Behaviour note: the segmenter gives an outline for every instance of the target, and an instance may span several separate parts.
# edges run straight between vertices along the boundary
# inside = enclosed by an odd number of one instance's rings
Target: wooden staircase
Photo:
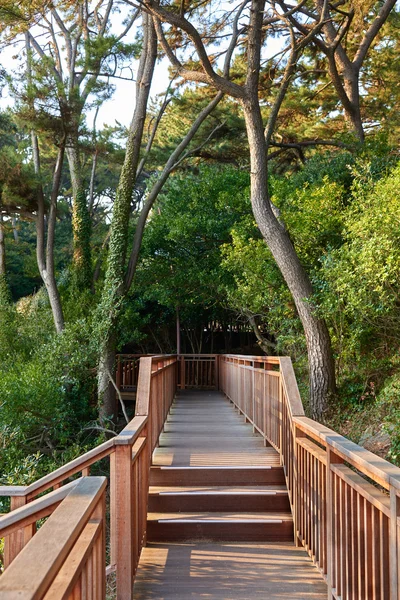
[[[283,470],[274,458],[275,451],[270,447],[266,448],[263,441],[224,398],[218,393],[209,393],[208,397],[187,391],[183,396],[179,396],[173,405],[151,467],[147,532],[148,542],[209,541],[233,541],[240,542],[293,541],[293,524]],[[179,464],[159,465],[166,456]],[[192,465],[201,456],[202,465]],[[251,464],[241,464],[246,457]],[[216,425],[215,419],[216,411],[219,417]],[[223,464],[230,455],[229,464]]]

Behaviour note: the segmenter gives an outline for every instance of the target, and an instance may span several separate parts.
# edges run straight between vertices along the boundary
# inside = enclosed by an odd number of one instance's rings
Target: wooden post
[[[23,528],[8,536],[4,540],[4,568],[6,569],[20,552],[33,534],[33,524],[25,528],[27,531],[25,532]],[[10,509],[12,511],[27,504],[27,500],[26,496],[11,496],[10,503],[11,501]]]
[[[299,511],[302,510],[301,498],[305,499],[303,495],[304,491],[300,488],[299,468],[300,461],[299,458],[299,448],[297,442],[297,438],[306,437],[304,433],[300,430],[299,430],[294,423],[293,442],[293,484],[292,496],[293,506],[294,536],[294,542],[297,548],[298,547],[302,546],[302,542],[299,538]]]
[[[390,488],[390,504],[391,510],[390,527],[389,536],[390,534],[389,545],[389,559],[390,581],[390,600],[400,600],[399,568],[399,542],[400,544],[398,529],[398,519],[400,516],[400,499],[398,495],[398,491],[391,483]]]
[[[92,514],[91,519],[100,521],[102,524],[102,531],[96,543],[96,547],[93,551],[98,554],[94,557],[98,562],[99,581],[98,598],[105,599],[106,595],[106,580],[105,576],[106,564],[106,500],[105,493],[104,491],[95,509]],[[81,598],[81,596],[77,594],[77,598]]]
[[[218,391],[220,388],[219,376],[220,366],[220,357],[219,355],[215,355],[215,386]]]
[[[337,580],[337,572],[335,575],[334,559],[335,561],[335,545],[336,543],[334,525],[336,516],[337,519],[339,515],[335,515],[334,506],[334,496],[333,473],[331,469],[331,464],[343,463],[343,459],[336,454],[329,443],[329,437],[326,437],[326,444],[327,461],[326,470],[326,519],[327,547],[326,551],[327,557],[327,574],[328,600],[334,600],[334,597],[332,593],[334,580],[333,582],[334,574]]]
[[[181,367],[180,374],[181,375],[180,380],[181,378],[180,385],[180,389],[183,390],[185,389],[185,358],[186,357],[182,356],[180,358],[180,363]]]
[[[179,307],[177,307],[176,310],[176,329],[177,349],[177,355],[179,356],[181,353],[181,343],[180,328],[180,324]]]
[[[111,520],[114,524],[114,553],[113,558],[117,567],[117,600],[126,600],[131,598],[132,594],[134,571],[134,563],[133,550],[134,546],[133,533],[133,499],[132,454],[132,446],[128,444],[119,445],[117,438],[115,450],[115,472],[110,482],[115,486],[112,495],[114,503],[111,507]]]

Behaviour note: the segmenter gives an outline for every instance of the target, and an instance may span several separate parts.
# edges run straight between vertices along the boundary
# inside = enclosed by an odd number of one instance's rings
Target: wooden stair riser
[[[185,468],[183,469],[152,467],[150,471],[150,485],[159,486],[165,485],[172,486],[197,486],[216,485],[220,486],[273,485],[285,485],[284,473],[282,467],[260,468],[259,469],[250,467],[237,469],[235,468],[226,469],[222,468]]]
[[[176,541],[202,540],[242,542],[246,541],[251,542],[293,542],[293,525],[292,521],[288,520],[277,523],[270,522],[266,523],[226,522],[221,523],[205,522],[182,522],[148,521],[147,526],[147,537],[148,541],[167,541],[171,542]]]
[[[205,511],[214,512],[272,512],[277,511],[279,512],[290,511],[290,505],[287,493],[279,492],[275,494],[215,494],[200,494],[170,493],[166,494],[158,493],[150,493],[149,498],[149,511],[162,513],[186,511],[185,512]]]

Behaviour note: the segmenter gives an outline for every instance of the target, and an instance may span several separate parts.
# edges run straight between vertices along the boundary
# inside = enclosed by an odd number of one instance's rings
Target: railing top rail
[[[136,441],[147,422],[147,415],[142,416],[135,416],[121,432],[118,436],[113,439],[114,445],[132,445]]]
[[[116,356],[117,358],[130,359],[130,358],[135,359],[145,358],[164,359],[176,356],[175,354],[155,355],[157,354],[138,354],[122,353],[118,353]]]
[[[17,597],[21,600],[28,600],[43,597],[61,566],[64,562],[90,517],[106,487],[106,477],[86,477],[80,480],[57,508],[49,519],[17,556],[1,577],[2,595],[2,600],[13,600]],[[21,573],[24,573],[24,584],[21,590]]]
[[[182,353],[176,356],[180,357],[178,358],[185,357],[203,357],[214,358],[221,355],[215,354],[217,353],[212,354],[200,353]]]
[[[227,354],[222,354],[221,357],[226,357],[226,358],[242,360],[246,360],[254,362],[261,362],[279,365],[281,358],[290,358],[288,357],[266,356],[249,355]]]
[[[72,471],[79,472],[80,468],[84,468],[96,462],[113,451],[116,437],[99,445],[62,466],[50,473],[35,481],[31,484],[27,486],[0,486],[0,497],[5,496],[26,496],[31,497],[40,493],[48,489],[57,483],[69,477]]]
[[[315,439],[317,439],[324,445],[329,446],[335,450],[335,453],[365,475],[386,489],[392,485],[400,490],[400,468],[353,442],[329,428],[313,420],[306,417],[294,417],[293,421],[298,428]]]
[[[289,409],[292,417],[297,416],[304,416],[305,414],[303,405],[298,387],[296,378],[290,357],[279,357],[279,363],[283,387],[285,391]]]
[[[19,529],[21,525],[22,520],[25,527],[40,518],[47,516],[45,513],[49,513],[54,506],[58,504],[70,493],[72,489],[76,487],[80,479],[68,483],[64,486],[45,495],[0,517],[0,538],[13,533],[14,529]]]

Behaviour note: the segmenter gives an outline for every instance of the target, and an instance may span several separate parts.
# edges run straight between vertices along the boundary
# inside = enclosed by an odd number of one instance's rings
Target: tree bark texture
[[[261,51],[264,5],[265,0],[252,0],[248,48],[248,72],[246,82],[247,95],[241,102],[243,108],[250,151],[251,177],[251,197],[252,209],[259,228],[291,293],[304,329],[308,353],[310,389],[310,400],[313,416],[319,419],[327,407],[330,397],[336,391],[334,363],[329,333],[325,321],[319,318],[313,305],[313,292],[310,280],[298,257],[286,230],[276,217],[273,211],[268,192],[268,164],[267,159],[268,147],[265,141],[265,135],[258,95],[258,85]]]
[[[73,258],[74,282],[78,290],[81,291],[91,288],[92,279],[91,248],[90,242],[91,238],[91,220],[87,203],[87,196],[82,177],[78,143],[78,135],[77,133],[70,136],[67,143],[67,155],[71,179],[73,196],[72,229],[73,227]]]
[[[118,414],[115,389],[112,385],[110,377],[114,372],[116,352],[116,339],[114,334],[111,334],[107,341],[107,345],[102,350],[98,366],[98,374],[97,378],[98,384],[98,390],[101,390],[101,396],[99,396],[99,416],[101,421],[112,418],[115,422],[117,420]]]
[[[57,199],[61,177],[64,148],[62,147],[59,151],[58,157],[53,177],[53,181],[47,231],[47,243],[45,243],[45,202],[42,184],[39,183],[37,190],[38,209],[36,219],[36,229],[37,241],[36,250],[38,269],[47,291],[52,312],[55,328],[58,334],[63,331],[65,325],[61,301],[55,277],[54,258],[54,242],[56,218]],[[39,145],[37,135],[32,131],[31,135],[33,159],[35,172],[39,178],[41,174]]]

